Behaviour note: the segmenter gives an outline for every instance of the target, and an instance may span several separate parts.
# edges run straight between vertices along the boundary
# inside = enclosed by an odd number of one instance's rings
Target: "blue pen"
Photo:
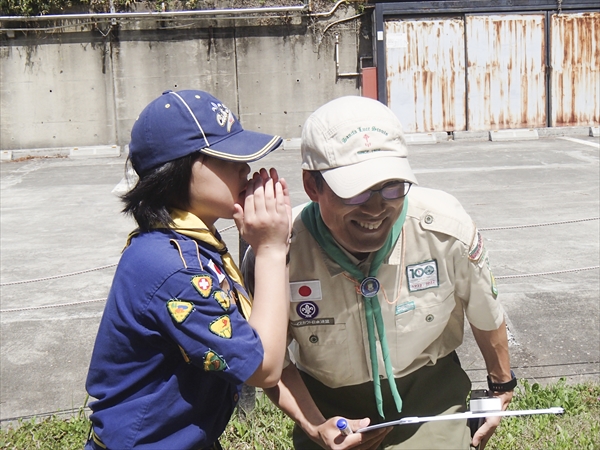
[[[353,433],[352,429],[351,428],[346,419],[341,418],[337,421],[336,425],[340,432],[344,435],[349,435]]]

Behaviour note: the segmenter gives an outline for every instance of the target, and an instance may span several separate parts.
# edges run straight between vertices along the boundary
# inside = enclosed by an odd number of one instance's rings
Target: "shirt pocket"
[[[396,329],[400,331],[406,328],[411,322],[414,316],[416,306],[414,301],[407,301],[396,306],[395,313],[395,321]]]
[[[415,301],[416,307],[411,320],[406,326],[405,332],[409,332],[423,330],[424,333],[428,334],[427,330],[431,330],[445,327],[456,305],[454,295],[454,291],[442,295],[429,293],[422,301]]]
[[[351,375],[350,371],[338,369],[342,365],[347,365],[351,363],[350,359],[349,342],[347,335],[346,324],[333,324],[318,326],[307,326],[294,329],[292,333],[297,345],[294,357],[303,369],[323,383],[331,387],[336,387],[346,382]]]
[[[400,368],[405,368],[418,359],[429,346],[441,336],[445,329],[456,305],[453,290],[442,297],[429,294],[427,301],[419,301],[425,299],[414,299],[415,308],[397,315],[396,322],[395,350],[397,359],[395,364]]]

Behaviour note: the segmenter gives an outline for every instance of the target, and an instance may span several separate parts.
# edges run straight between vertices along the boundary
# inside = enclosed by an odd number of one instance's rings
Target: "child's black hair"
[[[157,227],[169,227],[173,222],[169,212],[169,208],[186,208],[189,204],[189,188],[191,177],[192,164],[203,155],[198,152],[167,162],[141,175],[135,186],[129,191],[120,197],[125,206],[122,212],[133,216],[142,232]]]

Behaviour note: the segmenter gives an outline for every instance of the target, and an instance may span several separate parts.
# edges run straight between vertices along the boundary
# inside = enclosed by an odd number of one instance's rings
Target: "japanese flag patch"
[[[212,259],[210,259],[208,265],[209,268],[214,272],[218,279],[219,283],[221,283],[225,277],[225,276],[220,268],[216,265]]]
[[[290,282],[291,298],[291,302],[298,302],[310,300],[322,300],[322,294],[320,282],[319,280],[311,280],[309,281]]]
[[[194,306],[191,302],[176,300],[178,299],[171,299],[167,304],[167,308],[170,314],[174,320],[178,323],[182,323],[190,314],[194,310]]]

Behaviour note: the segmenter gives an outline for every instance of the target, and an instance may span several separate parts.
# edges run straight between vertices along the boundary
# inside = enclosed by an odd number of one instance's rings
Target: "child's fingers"
[[[280,181],[279,180],[279,176],[276,169],[275,168],[271,168],[269,171],[269,174],[272,179],[276,182]]]
[[[275,182],[272,178],[268,178],[264,184],[264,190],[265,198],[270,201],[274,199],[275,197]]]
[[[234,211],[233,218],[235,223],[238,230],[242,230],[243,229],[244,217],[244,210],[240,204],[236,203],[234,206]]]
[[[289,187],[285,178],[280,178],[277,180],[281,183],[283,190],[284,195],[289,195]]]
[[[279,214],[287,214],[286,201],[286,197],[284,194],[284,190],[283,186],[281,182],[277,182],[275,185],[275,191],[276,209]]]
[[[265,180],[261,174],[254,179],[254,187],[252,196],[251,200],[252,202],[254,215],[253,218],[260,220],[267,214],[267,209],[266,204],[269,200],[267,197],[269,189],[271,192],[273,189],[272,187],[266,188],[269,183],[269,179]],[[273,196],[272,191],[271,193],[271,199]]]
[[[256,177],[251,178],[253,179],[248,180],[245,193],[244,206],[243,211],[244,209],[244,217],[254,216],[255,212],[254,200],[254,196],[256,181]]]
[[[282,236],[286,238],[289,233],[289,225],[291,221],[289,215],[288,197],[284,193],[284,184],[268,176],[269,174],[265,169],[260,169],[247,184],[242,228],[244,235],[251,239],[255,238],[259,241],[277,239]],[[271,170],[270,174],[277,176],[276,171]]]
[[[291,200],[290,196],[289,187],[286,180],[282,177],[279,181],[281,184],[283,191],[283,192],[285,203],[291,212],[292,207],[291,206]]]
[[[270,177],[269,174],[265,168],[261,168],[259,172],[259,174],[263,181],[263,185]]]

